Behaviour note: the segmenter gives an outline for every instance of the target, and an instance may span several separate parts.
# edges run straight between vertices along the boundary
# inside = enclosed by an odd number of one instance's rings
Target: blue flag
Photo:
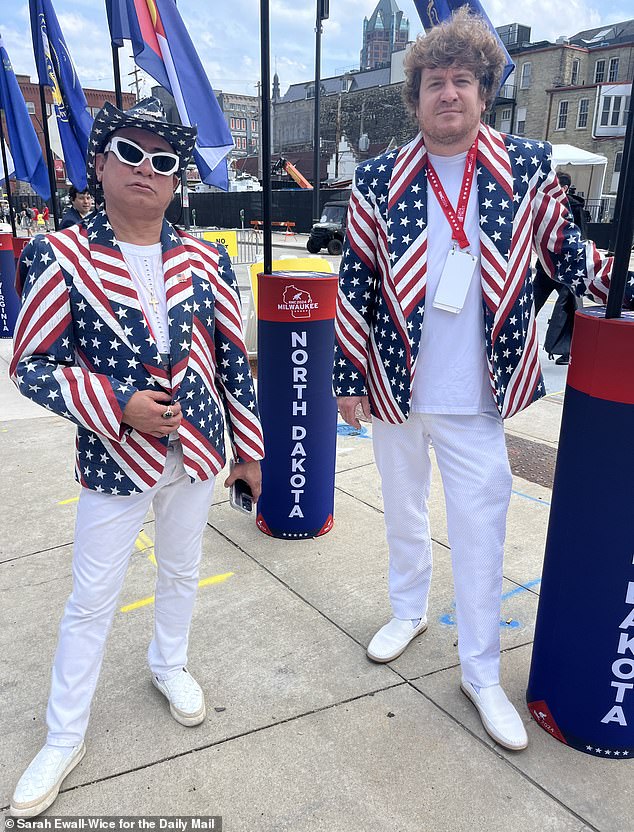
[[[0,57],[2,64],[0,71],[0,106],[4,111],[7,129],[7,135],[17,179],[28,182],[37,193],[45,200],[50,199],[50,188],[47,168],[38,139],[7,53],[0,37]]]
[[[174,96],[182,124],[197,126],[198,132],[194,157],[203,182],[228,190],[226,155],[233,147],[233,137],[187,30],[173,0],[106,0],[107,11],[112,43],[120,46],[124,39],[131,40],[136,63]]]
[[[86,161],[88,142],[92,121],[81,85],[50,0],[29,0],[33,44],[39,83],[51,87],[54,111],[56,115],[68,178],[79,191],[86,188]]]
[[[483,18],[489,26],[499,45],[503,50],[506,57],[506,62],[500,84],[501,88],[514,69],[515,65],[482,6],[478,0],[414,0],[415,5],[423,26],[427,31],[442,22],[451,18],[452,13],[463,6],[467,6],[475,14]]]

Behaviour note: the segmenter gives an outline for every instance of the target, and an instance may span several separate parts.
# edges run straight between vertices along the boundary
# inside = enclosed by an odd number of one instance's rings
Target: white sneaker
[[[200,686],[189,673],[185,667],[182,671],[167,679],[159,680],[153,673],[152,680],[154,685],[169,701],[171,714],[176,721],[185,726],[194,726],[200,724],[205,719],[206,709],[203,691]]]
[[[85,755],[85,746],[83,742],[73,748],[45,745],[35,757],[22,775],[15,789],[10,806],[10,814],[14,817],[28,818],[37,816],[48,808],[56,799],[63,781]]]
[[[478,711],[484,727],[488,734],[498,743],[507,749],[519,751],[525,749],[528,744],[528,737],[522,721],[517,711],[507,697],[500,685],[483,687],[477,692],[472,684],[462,679],[461,688],[462,692],[472,701]]]
[[[405,620],[393,618],[375,634],[367,648],[367,656],[373,661],[381,663],[389,662],[401,655],[412,640],[427,629],[427,620],[422,618],[416,627],[410,619]]]

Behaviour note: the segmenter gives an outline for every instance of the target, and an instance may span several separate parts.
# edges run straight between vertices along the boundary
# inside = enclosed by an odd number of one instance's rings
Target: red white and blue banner
[[[16,323],[20,308],[20,300],[14,286],[16,267],[12,234],[10,232],[0,233],[0,338],[9,338],[13,336]]]
[[[623,311],[620,319],[605,319],[605,309],[600,307],[576,313],[560,438],[527,699],[531,714],[541,727],[561,742],[595,757],[622,759],[634,758],[634,537],[632,531],[632,508],[634,504],[634,445],[631,440],[634,419],[634,312]]]
[[[197,127],[198,133],[194,157],[203,182],[228,190],[226,155],[233,147],[232,135],[189,34],[173,0],[105,0],[112,43],[119,46],[126,40],[131,40],[136,64],[174,96],[182,124]]]
[[[337,407],[332,388],[332,358],[334,347],[334,318],[338,281],[337,276],[302,272],[275,272],[269,275],[260,275],[258,282],[258,401],[265,440],[265,457],[262,461],[262,494],[258,502],[257,526],[265,533],[278,538],[301,539],[316,537],[329,531],[333,525],[337,422]]]

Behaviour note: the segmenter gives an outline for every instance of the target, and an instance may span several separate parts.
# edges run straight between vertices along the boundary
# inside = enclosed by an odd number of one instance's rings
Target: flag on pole
[[[444,21],[450,19],[453,12],[466,5],[473,13],[483,18],[487,23],[505,54],[506,62],[499,88],[501,88],[514,69],[515,65],[482,6],[479,0],[413,0],[425,31],[430,29]]]
[[[86,161],[88,140],[93,120],[88,111],[86,100],[69,51],[62,34],[51,0],[29,0],[32,36],[37,70],[40,85],[50,86],[69,180],[79,191],[86,188]]]
[[[194,155],[202,181],[227,190],[228,186],[226,155],[233,147],[233,138],[195,48],[173,0],[106,0],[112,44],[120,46],[125,38],[131,40],[136,63],[174,96],[182,124],[197,127],[198,133]]]
[[[47,201],[50,197],[50,188],[48,174],[41,147],[7,53],[0,37],[0,57],[2,64],[0,71],[0,106],[4,112],[7,129],[7,137],[11,150],[16,179],[28,182],[41,197]]]

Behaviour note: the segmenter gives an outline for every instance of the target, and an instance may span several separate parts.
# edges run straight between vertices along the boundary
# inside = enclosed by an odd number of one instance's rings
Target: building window
[[[594,83],[602,83],[605,79],[605,60],[596,60],[595,66]]]
[[[231,117],[230,120],[230,127],[232,130],[235,129],[235,121],[236,121],[234,117]]]
[[[621,170],[623,153],[622,151],[617,151],[615,157],[614,170],[614,174],[619,174]]]
[[[258,128],[257,120],[253,119],[251,121],[251,130],[252,132],[256,132]]]
[[[567,123],[569,105],[569,101],[560,101],[559,104],[557,120],[557,130],[562,130],[566,129]]]
[[[608,82],[616,82],[618,76],[619,58],[615,57],[610,59],[609,63],[608,76]]]
[[[32,115],[36,114],[35,113],[35,106],[34,102],[30,101],[27,101],[26,104],[28,113]]]
[[[587,127],[588,122],[589,104],[589,99],[580,99],[578,109],[577,128],[582,129]]]
[[[531,62],[527,62],[522,65],[520,84],[520,89],[529,89],[531,85],[532,66]]]
[[[570,83],[573,87],[579,83],[579,78],[580,60],[576,58],[572,60],[571,78]]]
[[[518,107],[516,113],[516,126],[515,131],[517,135],[521,136],[525,135],[526,116],[527,108],[525,107]]]
[[[609,126],[614,127],[624,126],[627,122],[630,102],[630,97],[620,96],[605,96],[603,101],[600,124],[603,127]]]

